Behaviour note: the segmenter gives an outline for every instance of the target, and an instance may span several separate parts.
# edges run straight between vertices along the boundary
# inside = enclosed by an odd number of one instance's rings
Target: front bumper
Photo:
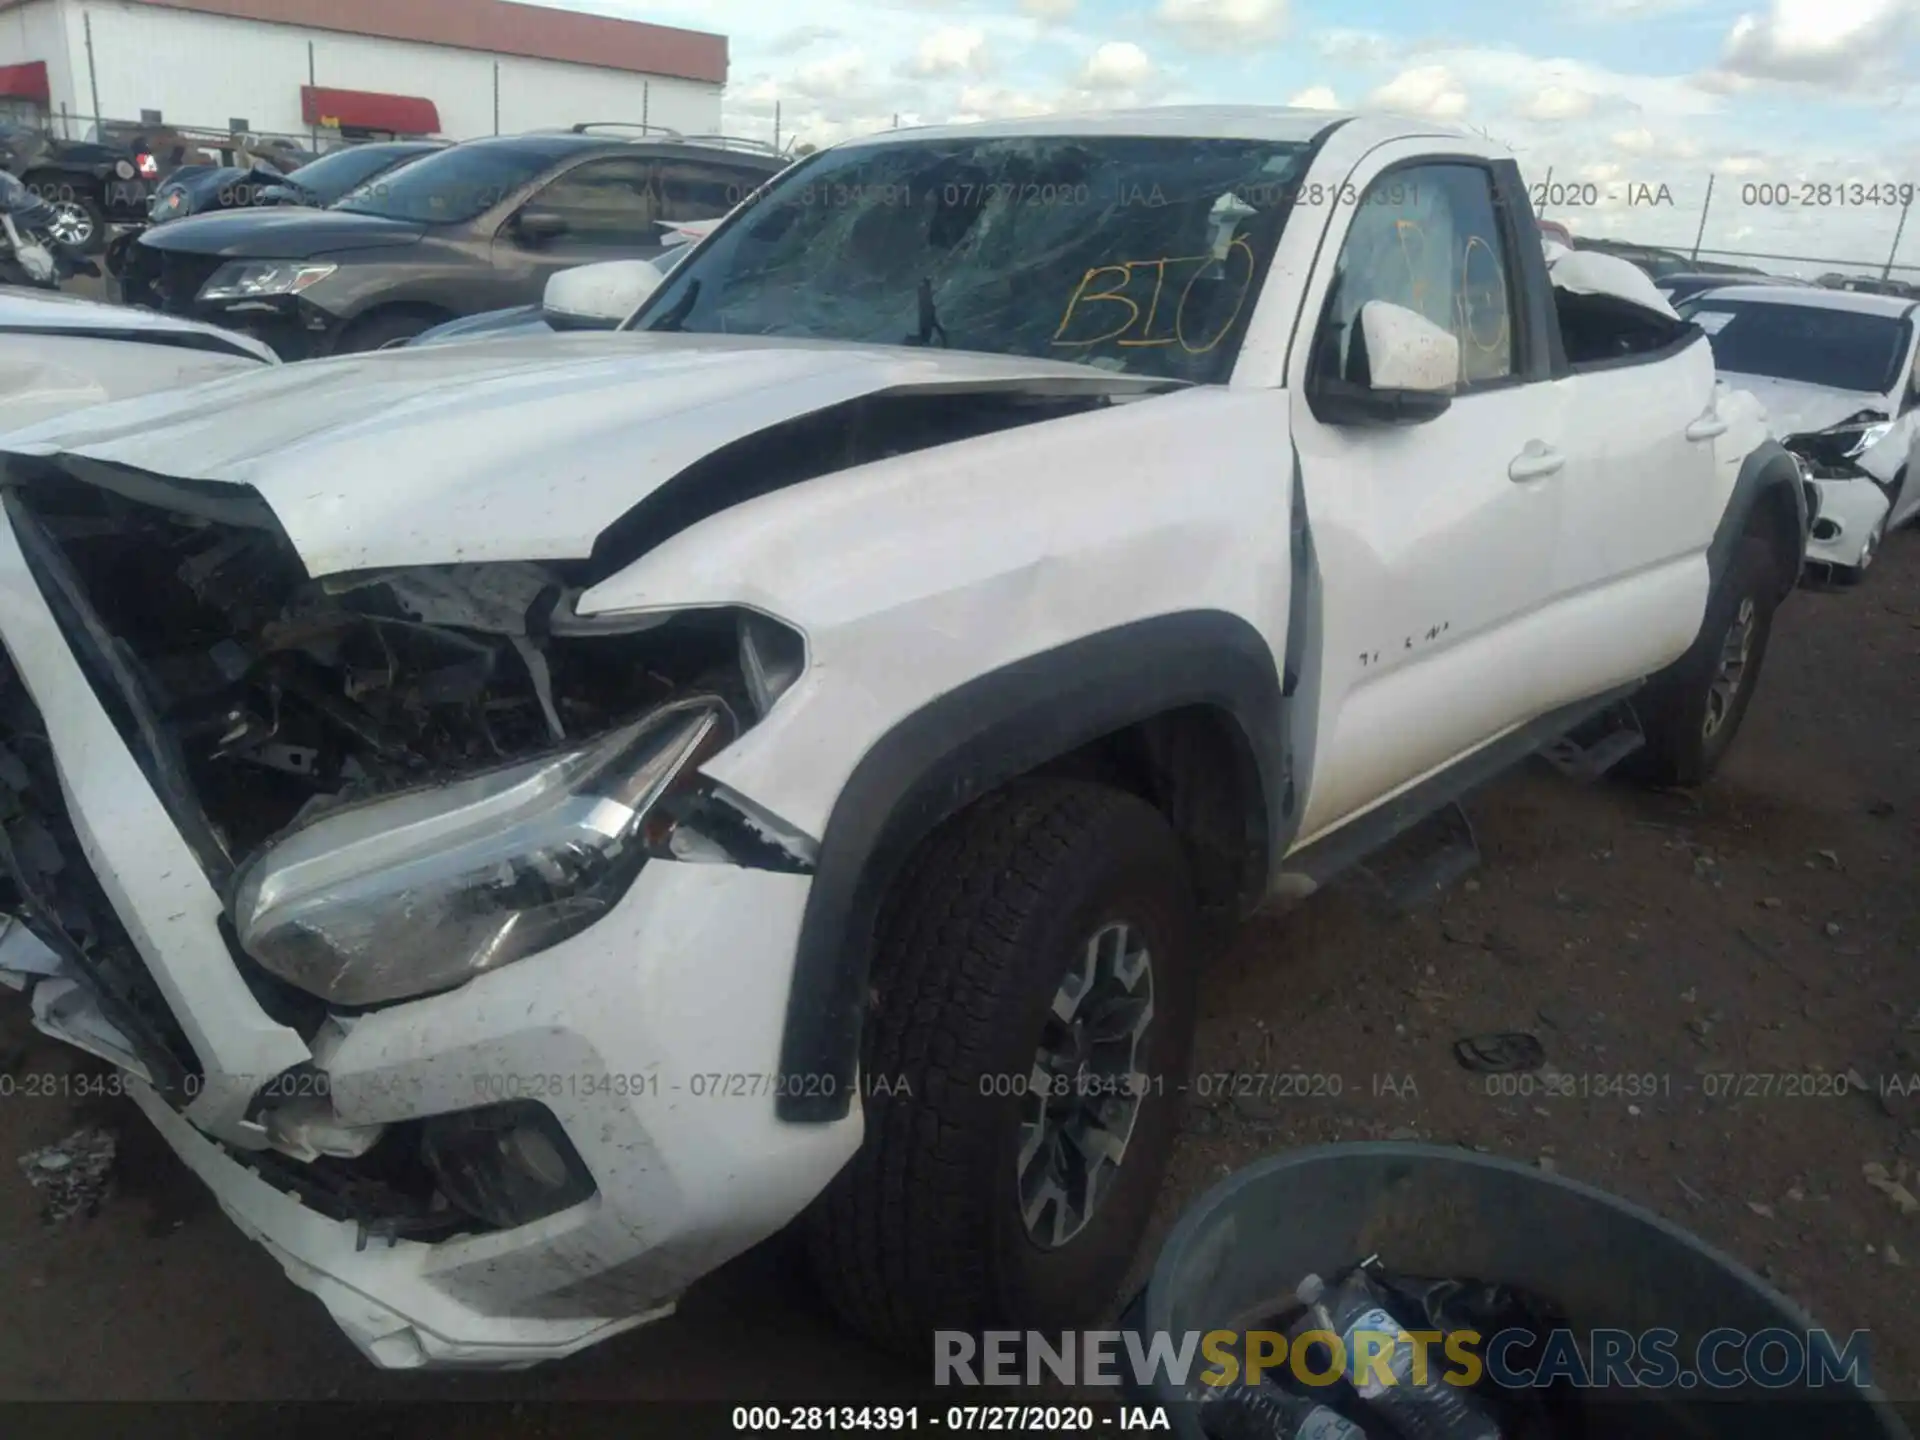
[[[826,1185],[860,1143],[859,1109],[832,1125],[784,1125],[775,1114],[776,1068],[792,963],[810,878],[718,864],[649,863],[615,911],[578,937],[445,994],[327,1021],[303,1034],[269,1017],[220,934],[222,903],[83,672],[26,562],[19,536],[0,519],[0,638],[40,715],[77,845],[200,1066],[179,1107],[144,1085],[133,1085],[140,1105],[242,1229],[265,1245],[377,1365],[513,1366],[561,1356],[667,1311],[689,1283],[785,1225]],[[515,1099],[538,1101],[560,1123],[596,1186],[589,1200],[533,1223],[430,1242],[370,1239],[367,1225],[312,1208],[241,1160],[271,1143],[257,1110],[259,1096],[294,1067],[311,1067],[297,1093],[322,1096],[343,1126],[395,1125]]]
[[[195,300],[181,312],[195,319],[249,335],[270,346],[282,360],[291,361],[328,355],[345,324],[339,317],[303,296],[273,296],[260,298],[213,301]]]
[[[1865,476],[1850,478],[1829,478],[1816,475],[1808,477],[1820,500],[1811,525],[1805,557],[1808,564],[1852,570],[1860,568],[1864,552],[1877,527],[1883,526],[1890,508],[1886,491],[1875,481]]]

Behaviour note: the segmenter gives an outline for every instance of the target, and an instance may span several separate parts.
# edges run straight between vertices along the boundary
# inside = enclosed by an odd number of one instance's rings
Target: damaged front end
[[[1872,562],[1896,496],[1888,479],[1879,474],[1873,451],[1891,430],[1890,422],[1878,411],[1864,410],[1823,431],[1788,435],[1782,442],[1799,467],[1808,502],[1809,527],[1807,562],[1814,575],[1827,579],[1840,579],[1865,570]]]
[[[367,1009],[446,991],[575,936],[613,909],[648,860],[714,861],[806,873],[810,844],[698,775],[700,766],[763,716],[805,669],[803,637],[768,617],[724,608],[595,619],[574,609],[585,576],[562,564],[449,565],[310,578],[268,508],[243,487],[174,481],[71,457],[7,461],[4,506],[22,555],[81,671],[222,903],[226,947],[261,1010],[324,1057],[329,1032]],[[245,1162],[329,1212],[407,1232],[520,1223],[593,1189],[542,1106],[501,1105],[387,1127],[339,1124],[318,1065],[261,1080],[247,1117],[265,1138]],[[1,898],[28,934],[0,937],[0,965],[36,985],[36,1012],[79,996],[95,1016],[92,1049],[148,1080],[179,1109],[195,1095],[200,1063],[94,873],[69,820],[45,725],[10,665],[0,688],[0,867],[13,893]],[[545,1197],[500,1198],[514,1174],[555,1178]],[[54,1032],[86,1044],[74,1017]]]

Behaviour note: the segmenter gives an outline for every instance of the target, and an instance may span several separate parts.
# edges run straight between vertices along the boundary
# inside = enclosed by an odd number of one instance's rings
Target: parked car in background
[[[1761,284],[1782,287],[1804,287],[1811,283],[1791,277],[1772,276],[1756,271],[1729,272],[1726,268],[1707,271],[1666,273],[1655,278],[1656,287],[1675,305],[1710,290],[1729,286]]]
[[[1708,332],[1719,372],[1728,383],[1754,393],[1766,408],[1771,432],[1797,457],[1817,499],[1807,557],[1842,581],[1858,579],[1871,564],[1884,535],[1920,512],[1920,485],[1912,482],[1920,456],[1920,340],[1916,336],[1917,303],[1911,299],[1808,286],[1729,286],[1700,295],[1680,306],[1682,314]]]
[[[146,148],[56,138],[39,129],[0,122],[0,166],[16,176],[54,211],[53,232],[62,242],[86,254],[97,254],[107,246],[110,225],[144,220],[159,162]]]
[[[1573,243],[1576,249],[1588,250],[1611,255],[1630,261],[1657,280],[1669,275],[1690,272],[1698,267],[1681,253],[1629,242],[1576,236]]]
[[[156,188],[149,210],[148,227],[175,222],[201,213],[285,204],[325,209],[352,191],[408,162],[447,147],[444,141],[377,142],[343,148],[284,173],[260,162],[252,166],[182,166]],[[129,304],[153,304],[152,284],[157,274],[158,251],[135,249],[141,230],[126,229],[114,238],[104,258],[108,270],[120,283],[122,299]]]
[[[199,216],[144,232],[125,264],[150,276],[161,309],[255,332],[288,359],[379,348],[460,316],[538,302],[548,278],[561,269],[612,256],[652,256],[664,250],[661,222],[679,223],[722,216],[786,164],[775,151],[696,137],[631,137],[581,129],[468,141],[414,161],[350,192],[324,211],[274,207]]]
[[[655,286],[621,328],[335,357],[53,420],[0,441],[0,738],[0,799],[14,818],[22,936],[6,962],[62,989],[51,1031],[118,1054],[125,1090],[232,1215],[380,1366],[524,1366],[664,1316],[698,1277],[799,1219],[821,1284],[850,1326],[924,1361],[934,1329],[1076,1329],[1105,1315],[1136,1254],[1178,1132],[1208,962],[1263,899],[1307,894],[1542,747],[1590,776],[1628,759],[1657,784],[1701,784],[1725,757],[1759,685],[1773,615],[1801,570],[1805,491],[1792,459],[1724,395],[1700,331],[1591,264],[1556,287],[1514,158],[1482,135],[1428,121],[1235,105],[886,131],[808,156],[736,209],[672,269],[621,262]],[[485,212],[511,247],[513,216],[554,215],[549,139],[429,156],[394,177],[399,216],[435,214],[412,180],[437,165],[511,191]],[[210,218],[230,222],[434,223],[336,212]],[[653,145],[608,158],[692,161]]]
[[[639,261],[607,260],[557,272],[548,282],[540,304],[506,308],[446,322],[399,343],[415,346],[445,343],[452,341],[581,329],[611,329],[631,314],[664,274],[683,260],[695,244],[721,222],[717,220],[664,223],[667,250],[655,258],[656,271]]]
[[[10,431],[80,408],[204,381],[278,363],[272,351],[255,340],[195,322],[69,296],[0,287],[0,432]]]

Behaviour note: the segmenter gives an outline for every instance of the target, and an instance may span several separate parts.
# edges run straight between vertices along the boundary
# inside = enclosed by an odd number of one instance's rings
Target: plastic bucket
[[[1372,1143],[1309,1148],[1265,1159],[1221,1181],[1176,1224],[1128,1318],[1128,1329],[1173,1335],[1246,1327],[1283,1309],[1304,1274],[1329,1275],[1373,1254],[1387,1269],[1413,1275],[1467,1277],[1523,1287],[1558,1302],[1582,1342],[1592,1328],[1678,1331],[1672,1354],[1689,1373],[1701,1338],[1722,1328],[1807,1334],[1816,1323],[1747,1269],[1661,1217],[1592,1187],[1510,1161],[1459,1149],[1416,1144]],[[1876,1387],[1833,1382],[1816,1387],[1799,1380],[1776,1388],[1615,1390],[1593,1397],[1604,1405],[1606,1435],[1698,1437],[1702,1440],[1913,1440]],[[1163,1374],[1135,1398],[1168,1405],[1178,1435],[1200,1440],[1192,1409]],[[1712,1352],[1723,1367],[1739,1360],[1737,1348]]]

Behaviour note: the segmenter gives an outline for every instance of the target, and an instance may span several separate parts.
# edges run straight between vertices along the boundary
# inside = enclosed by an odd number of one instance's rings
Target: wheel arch
[[[1717,585],[1731,563],[1741,538],[1750,534],[1767,540],[1778,568],[1779,595],[1782,599],[1797,585],[1804,562],[1808,524],[1808,502],[1798,463],[1777,441],[1768,438],[1746,456],[1707,553],[1710,581]]]
[[[1244,911],[1262,892],[1289,781],[1286,717],[1279,667],[1261,633],[1237,614],[1208,610],[1165,615],[1099,632],[980,676],[903,719],[869,748],[841,790],[828,819],[795,953],[780,1058],[782,1074],[808,1077],[809,1084],[780,1087],[775,1113],[790,1123],[841,1119],[851,1109],[870,988],[875,926],[882,900],[913,849],[968,804],[1013,780],[1038,773],[1090,775],[1139,793],[1165,813],[1197,867],[1196,884],[1216,907]]]
[[[331,349],[332,353],[346,353],[342,345],[358,332],[362,332],[385,320],[402,316],[412,316],[420,318],[430,326],[458,318],[455,312],[447,307],[429,302],[406,299],[390,301],[378,301],[356,312],[341,328],[337,339]]]

